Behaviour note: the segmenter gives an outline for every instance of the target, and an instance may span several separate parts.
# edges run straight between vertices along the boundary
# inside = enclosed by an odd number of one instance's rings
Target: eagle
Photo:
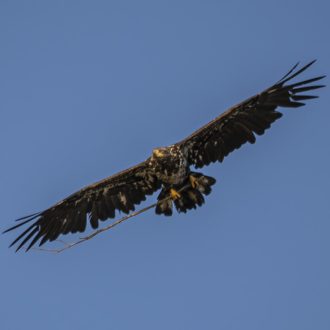
[[[179,212],[186,212],[204,204],[205,196],[209,194],[216,180],[213,178],[195,170],[215,162],[222,162],[227,155],[247,142],[253,144],[256,140],[256,135],[262,135],[277,120],[282,117],[282,113],[276,110],[280,107],[289,108],[297,108],[306,104],[302,102],[319,96],[308,95],[304,93],[326,86],[313,83],[326,77],[322,76],[296,82],[291,81],[310,67],[315,60],[299,68],[299,63],[293,66],[291,70],[277,82],[265,90],[230,108],[183,140],[170,146],[153,149],[151,156],[139,164],[88,186],[76,192],[45,210],[17,219],[18,223],[4,232],[8,232],[26,225],[28,227],[12,242],[10,246],[17,244],[16,252],[24,246],[26,251],[30,250],[38,241],[39,247],[48,241],[54,241],[61,235],[85,231],[88,222],[93,229],[98,229],[99,222],[111,218],[115,218],[118,212],[129,213],[148,196],[160,190],[155,208],[155,213],[160,215],[171,216],[174,208]]]

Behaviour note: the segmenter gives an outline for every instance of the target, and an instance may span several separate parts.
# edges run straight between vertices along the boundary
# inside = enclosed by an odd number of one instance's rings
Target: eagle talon
[[[181,194],[177,191],[175,189],[171,188],[170,191],[170,195],[172,200],[176,200],[180,198],[181,198]]]
[[[191,186],[191,187],[195,189],[197,187],[198,183],[198,178],[194,177],[196,176],[190,175],[189,174],[189,179]]]

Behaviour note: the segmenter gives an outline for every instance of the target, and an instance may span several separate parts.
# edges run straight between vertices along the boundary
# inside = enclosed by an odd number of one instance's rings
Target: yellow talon
[[[179,192],[172,188],[170,190],[170,195],[173,201],[174,200],[181,198],[181,196]]]
[[[192,175],[190,175],[189,178],[190,183],[192,187],[192,188],[196,188],[198,184],[198,179]]]

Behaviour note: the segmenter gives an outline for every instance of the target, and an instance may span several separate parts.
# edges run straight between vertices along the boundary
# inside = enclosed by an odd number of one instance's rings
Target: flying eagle
[[[18,219],[19,223],[4,232],[7,232],[32,222],[9,246],[19,243],[16,252],[26,244],[26,252],[39,240],[39,247],[48,241],[54,241],[62,234],[81,232],[85,231],[88,219],[92,229],[98,228],[99,222],[116,216],[116,210],[127,214],[135,209],[135,206],[145,200],[147,195],[151,195],[161,188],[155,209],[156,214],[172,215],[174,205],[178,212],[185,212],[200,206],[204,203],[204,195],[208,195],[211,191],[211,186],[215,184],[216,180],[199,172],[192,171],[190,167],[201,168],[213,162],[222,162],[227,155],[247,142],[254,144],[257,135],[261,135],[283,114],[275,110],[279,107],[296,108],[305,105],[302,101],[318,97],[313,95],[305,95],[304,93],[325,86],[312,84],[326,76],[321,76],[298,82],[286,84],[311,66],[316,61],[312,61],[298,70],[298,63],[278,82],[256,95],[234,106],[180,142],[169,146],[154,149],[151,156],[143,162],[137,165],[84,188],[64,199],[46,210]]]

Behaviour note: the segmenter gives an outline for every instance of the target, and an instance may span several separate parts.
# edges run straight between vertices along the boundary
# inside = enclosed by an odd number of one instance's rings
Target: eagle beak
[[[159,158],[164,156],[164,152],[159,149],[155,149],[154,148],[153,153],[154,156]]]

